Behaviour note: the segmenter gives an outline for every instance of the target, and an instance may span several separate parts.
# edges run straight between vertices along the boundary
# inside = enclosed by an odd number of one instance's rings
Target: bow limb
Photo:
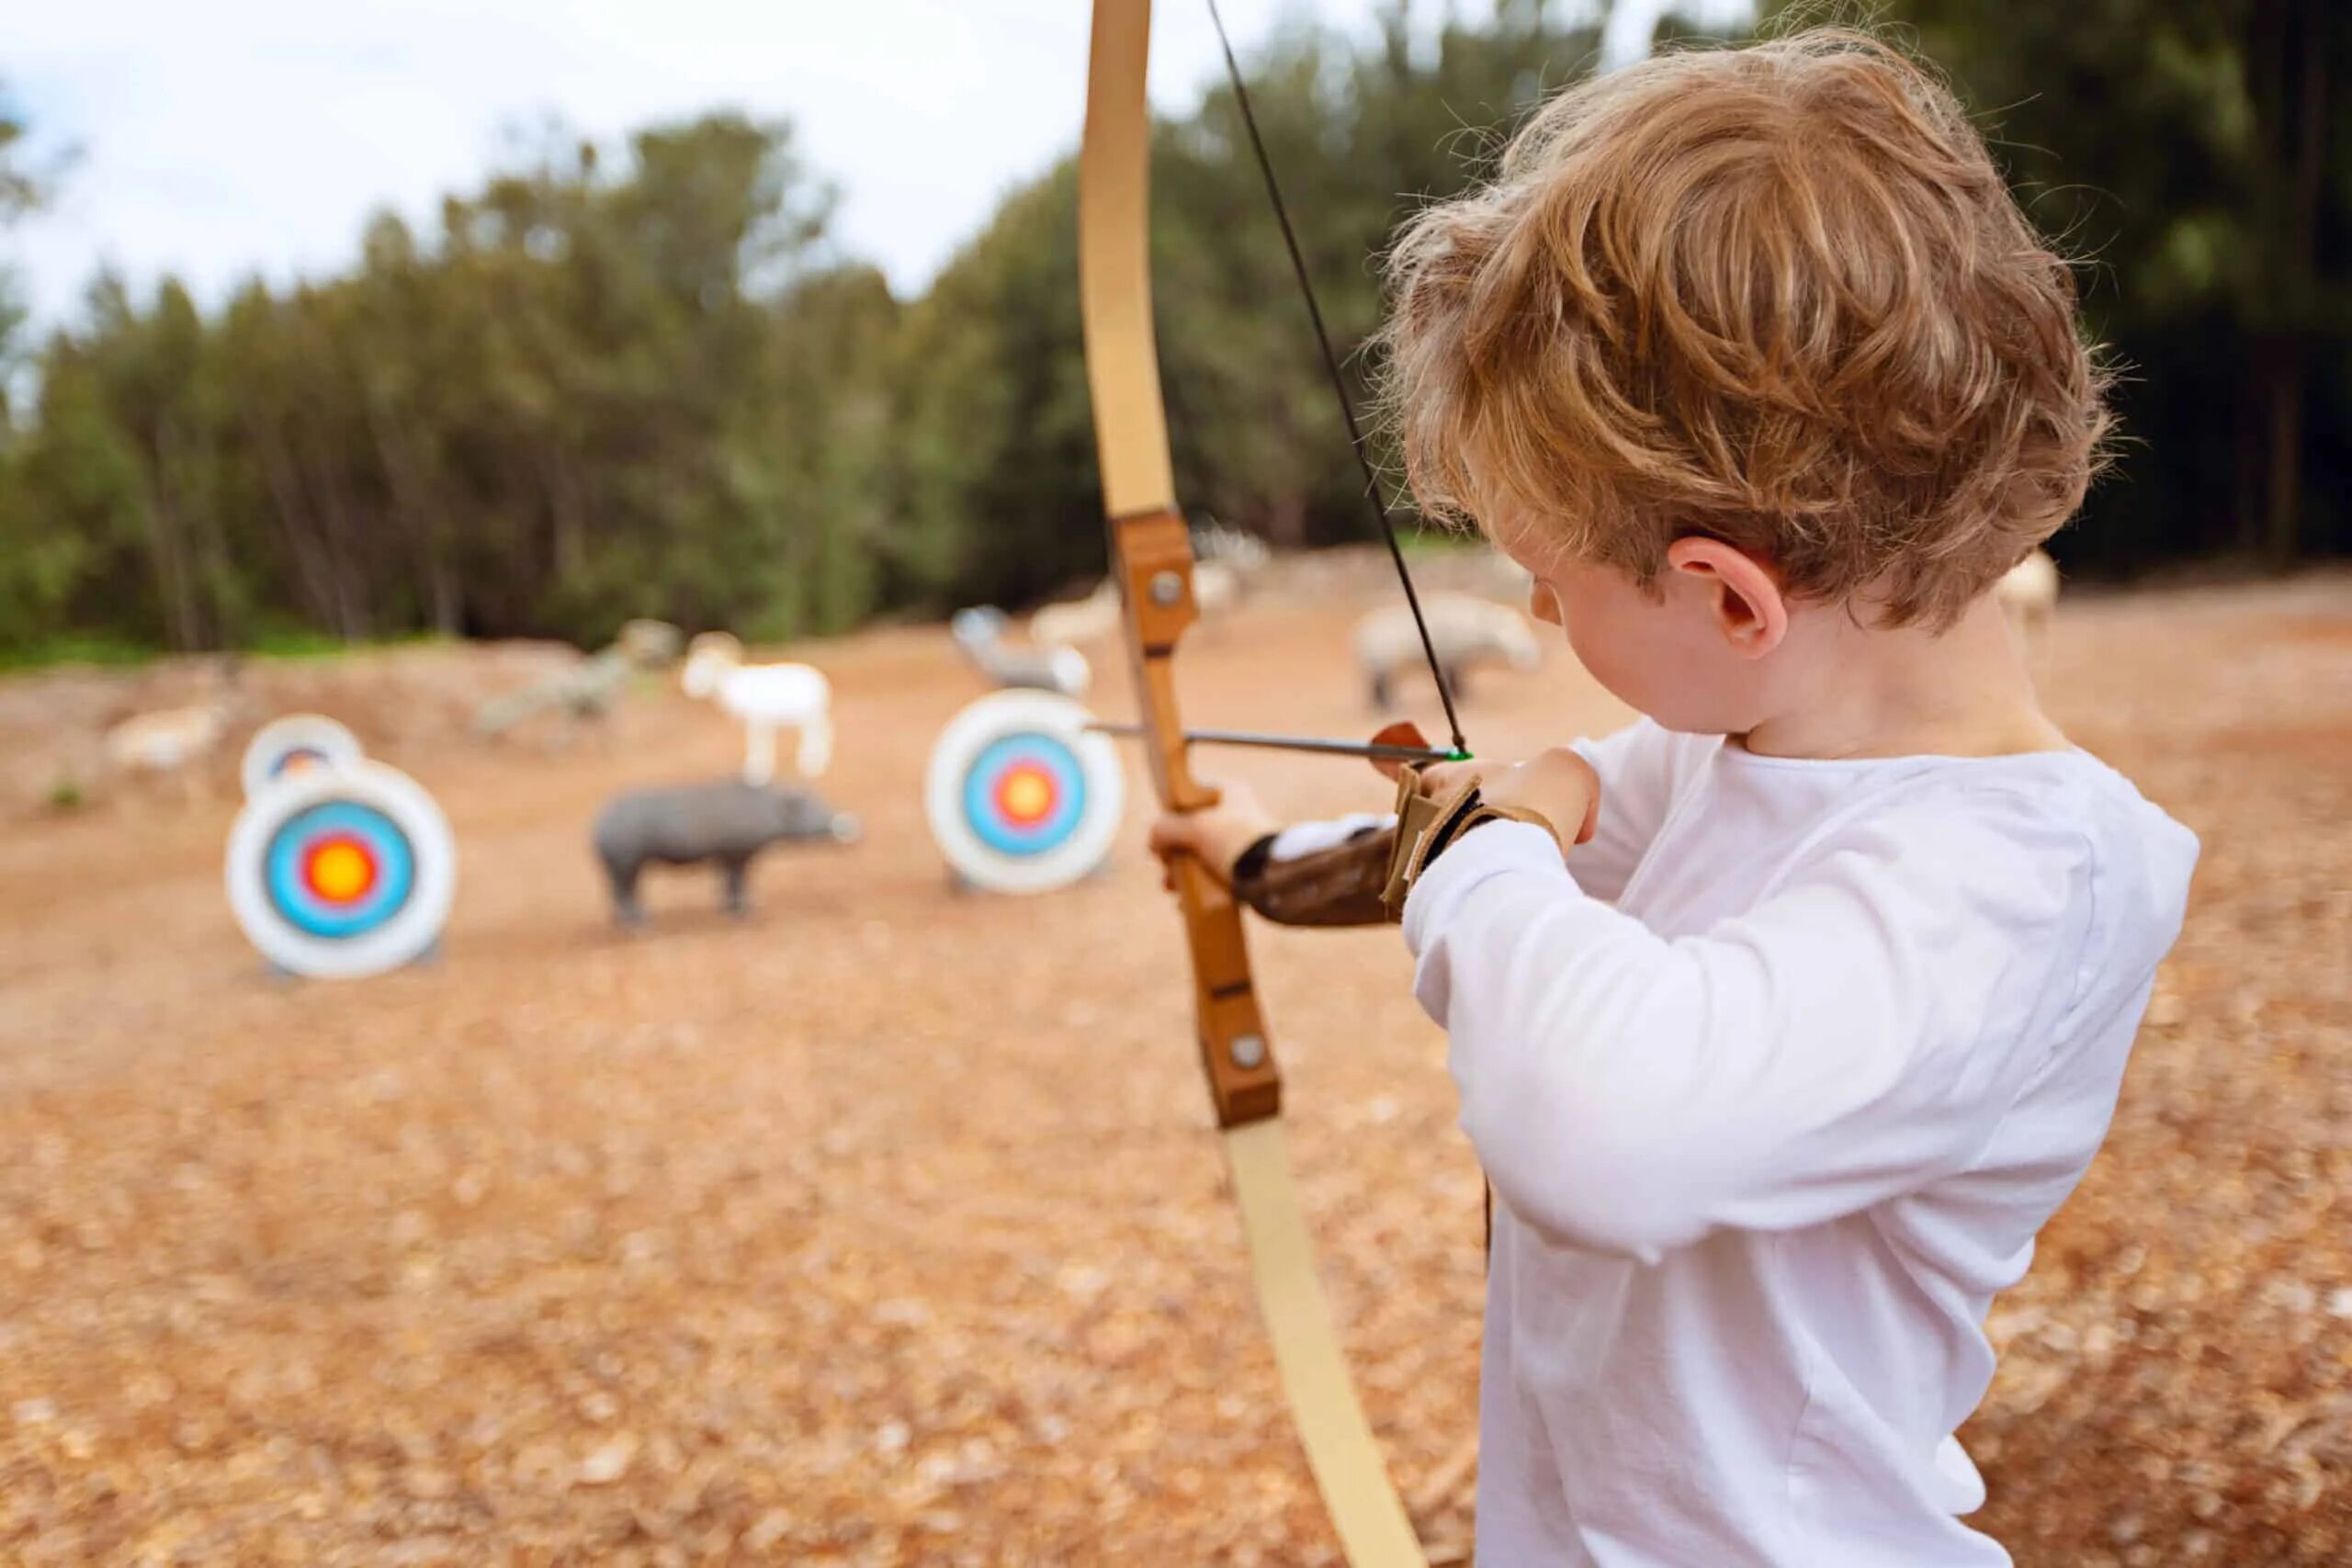
[[[1080,309],[1114,576],[1120,584],[1153,787],[1165,808],[1184,813],[1215,805],[1216,793],[1192,776],[1171,666],[1182,636],[1198,617],[1189,533],[1176,503],[1152,319],[1148,259],[1148,0],[1094,0],[1086,115],[1080,166]],[[1193,964],[1199,1048],[1249,1246],[1252,1272],[1283,1386],[1316,1481],[1349,1562],[1357,1568],[1419,1568],[1426,1562],[1350,1380],[1317,1277],[1282,1130],[1280,1074],[1259,1007],[1238,903],[1203,865],[1179,861],[1175,879]]]

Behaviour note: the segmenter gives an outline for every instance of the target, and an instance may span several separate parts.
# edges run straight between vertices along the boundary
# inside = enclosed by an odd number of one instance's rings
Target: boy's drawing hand
[[[1172,857],[1189,854],[1200,861],[1220,883],[1229,884],[1235,863],[1255,841],[1283,827],[1246,786],[1220,785],[1221,799],[1216,806],[1197,812],[1162,815],[1150,829],[1149,848],[1163,862],[1164,884],[1173,891]]]
[[[1564,854],[1594,836],[1601,784],[1592,766],[1575,749],[1551,748],[1522,762],[1511,764],[1478,761],[1433,764],[1420,770],[1421,793],[1433,796],[1446,795],[1469,780],[1477,782],[1481,800],[1488,805],[1531,811],[1543,818],[1559,841]]]

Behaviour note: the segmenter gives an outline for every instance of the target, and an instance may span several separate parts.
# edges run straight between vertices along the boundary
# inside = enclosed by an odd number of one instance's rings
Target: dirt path
[[[441,796],[462,846],[459,902],[438,964],[363,984],[287,987],[266,983],[218,891],[227,803],[0,823],[0,1560],[41,1562],[1328,1562],[1335,1557],[1272,1377],[1192,1055],[1180,934],[1141,851],[1138,808],[1110,874],[1058,896],[1013,903],[953,896],[920,821],[922,760],[945,716],[977,691],[937,633],[900,630],[824,649],[842,732],[828,793],[866,819],[863,845],[766,858],[750,922],[724,920],[703,877],[656,882],[650,935],[614,936],[584,842],[594,806],[624,784],[723,772],[738,743],[721,720],[674,697],[639,698],[608,747],[386,747]],[[1992,1399],[1965,1434],[1993,1489],[1984,1520],[2028,1564],[2337,1563],[2352,1554],[2352,592],[2340,581],[2068,604],[2048,672],[2063,721],[2206,838],[2197,897],[2100,1163],[1994,1322],[2008,1350]],[[1455,1129],[1441,1039],[1414,1009],[1394,933],[1258,932],[1255,947],[1291,1083],[1295,1156],[1367,1404],[1408,1491],[1472,1428],[1480,1281],[1476,1172]],[[1368,728],[1343,652],[1347,606],[1251,610],[1189,649],[1189,711],[1202,723],[1356,735]],[[1495,676],[1465,716],[1481,749],[1502,754],[1619,715],[1564,661],[1539,676]],[[1379,804],[1383,786],[1357,764],[1254,754],[1216,761],[1299,813]],[[1421,1521],[1433,1538],[1467,1538],[1466,1495]]]

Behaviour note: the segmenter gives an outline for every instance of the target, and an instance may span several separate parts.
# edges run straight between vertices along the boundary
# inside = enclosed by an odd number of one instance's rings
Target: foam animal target
[[[249,797],[232,828],[224,873],[230,903],[242,929],[268,961],[291,974],[322,978],[359,977],[398,967],[421,956],[437,942],[456,891],[456,850],[447,819],[432,797],[410,777],[388,765],[362,759],[335,766],[300,768]]]
[[[926,776],[926,811],[933,837],[954,870],[973,886],[998,893],[1038,893],[1068,886],[1096,869],[1103,861],[1122,819],[1126,782],[1116,749],[1107,736],[1086,729],[1092,717],[1083,706],[1060,695],[1014,689],[991,694],[968,705],[951,720],[932,751]]]
[[[362,760],[365,751],[356,736],[344,724],[317,713],[288,715],[266,723],[250,740],[240,766],[244,794],[249,799],[272,783],[309,766],[340,766]]]

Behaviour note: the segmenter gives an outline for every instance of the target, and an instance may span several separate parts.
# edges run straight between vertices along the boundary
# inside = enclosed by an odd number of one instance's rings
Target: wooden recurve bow
[[[1190,534],[1175,497],[1154,332],[1148,269],[1148,0],[1095,0],[1079,197],[1081,313],[1114,578],[1119,582],[1150,775],[1161,806],[1178,813],[1207,808],[1218,795],[1192,773],[1171,668],[1182,637],[1198,617]],[[1238,907],[1229,891],[1197,861],[1177,861],[1174,880],[1191,955],[1200,1055],[1246,1235],[1255,1286],[1283,1387],[1316,1482],[1349,1562],[1356,1568],[1420,1568],[1426,1559],[1351,1383],[1315,1268],[1313,1250],[1291,1171],[1282,1118],[1281,1074],[1255,987]]]

